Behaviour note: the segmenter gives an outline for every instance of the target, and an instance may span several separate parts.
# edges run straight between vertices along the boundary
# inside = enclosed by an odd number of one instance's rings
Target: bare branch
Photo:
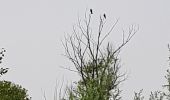
[[[104,37],[99,44],[101,45],[103,42],[109,35],[115,27],[117,24],[119,19],[117,19],[115,23],[113,25],[109,31]]]

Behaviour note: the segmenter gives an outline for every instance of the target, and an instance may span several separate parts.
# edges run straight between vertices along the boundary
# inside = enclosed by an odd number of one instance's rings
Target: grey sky
[[[42,90],[46,91],[46,95],[49,100],[53,98],[54,89],[56,80],[61,81],[64,75],[65,80],[77,80],[77,74],[59,68],[59,66],[64,66],[70,63],[61,55],[65,52],[62,47],[61,40],[64,36],[65,33],[72,33],[72,27],[77,21],[78,15],[83,16],[86,9],[92,8],[94,11],[94,20],[98,21],[100,14],[106,13],[107,17],[108,23],[112,22],[116,18],[120,18],[115,31],[114,30],[109,39],[115,43],[119,43],[122,33],[122,28],[126,30],[128,26],[135,23],[139,24],[140,28],[139,32],[135,36],[129,44],[122,50],[121,57],[123,66],[121,70],[127,71],[129,76],[127,81],[122,84],[123,94],[125,100],[133,98],[133,92],[144,88],[144,94],[150,95],[148,93],[153,90],[161,89],[162,84],[165,82],[164,76],[168,65],[167,61],[168,55],[167,44],[170,43],[170,10],[170,0],[0,0],[0,47],[4,47],[7,51],[3,64],[5,66],[10,68],[9,72],[1,78],[20,84],[24,87],[29,90],[29,94],[33,97],[33,100],[43,100],[43,95]],[[116,41],[112,40],[117,37]]]

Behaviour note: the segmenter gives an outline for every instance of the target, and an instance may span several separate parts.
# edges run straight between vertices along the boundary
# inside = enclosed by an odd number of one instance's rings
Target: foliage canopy
[[[15,84],[9,81],[0,81],[0,100],[29,100],[30,99],[27,94],[27,90],[24,88],[22,88],[22,86]]]

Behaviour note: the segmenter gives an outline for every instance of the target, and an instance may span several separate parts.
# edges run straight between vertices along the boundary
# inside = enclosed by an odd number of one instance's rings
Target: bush
[[[27,93],[27,91],[24,87],[23,89],[22,86],[15,84],[9,81],[7,81],[3,80],[5,81],[0,81],[0,100],[30,100],[30,98]]]

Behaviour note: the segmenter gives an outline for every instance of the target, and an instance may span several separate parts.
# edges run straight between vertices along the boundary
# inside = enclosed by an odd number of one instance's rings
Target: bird
[[[103,15],[106,20],[106,14],[103,14]]]
[[[93,14],[92,8],[91,10],[90,8],[90,13]]]

